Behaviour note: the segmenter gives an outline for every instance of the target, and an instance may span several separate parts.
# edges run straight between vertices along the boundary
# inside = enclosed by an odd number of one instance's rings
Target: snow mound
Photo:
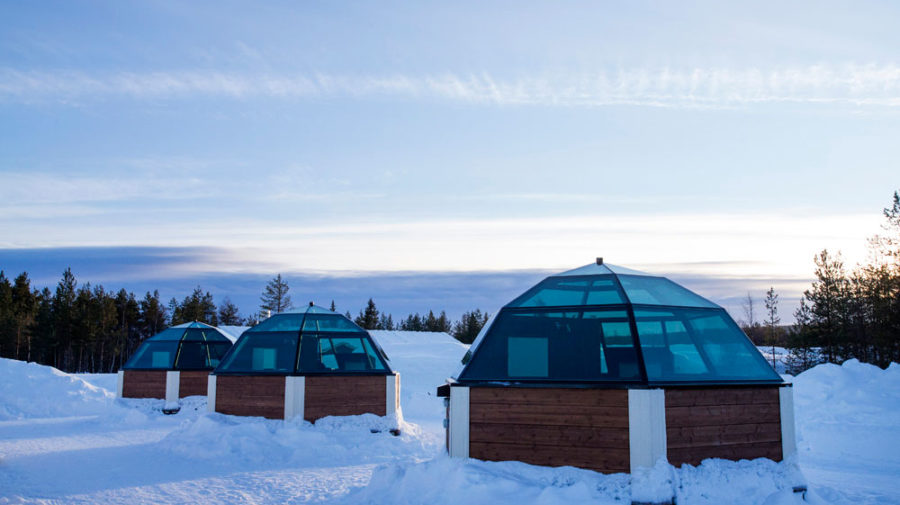
[[[793,379],[798,416],[806,421],[827,422],[847,422],[853,424],[872,424],[884,426],[895,426],[900,408],[900,364],[893,363],[886,370],[851,359],[841,365],[829,364],[822,364],[804,372]]]
[[[56,417],[95,415],[104,413],[115,400],[115,393],[93,385],[74,375],[62,372],[52,367],[4,358],[0,358],[0,420],[11,420]]]
[[[355,416],[329,417],[318,420],[315,425],[298,419],[290,421],[264,419],[260,417],[238,417],[214,413],[188,419],[161,441],[161,449],[185,458],[213,461],[220,460],[236,461],[254,466],[283,465],[306,466],[375,463],[399,459],[431,457],[439,451],[444,439],[434,434],[422,434],[415,425],[400,422],[401,432],[399,436],[392,435],[390,430],[398,425],[396,420],[371,414]]]
[[[340,503],[353,504],[411,504],[456,505],[463,503],[468,505],[510,503],[513,496],[515,503],[531,503],[548,505],[580,503],[617,504],[629,503],[629,478],[626,474],[606,475],[571,467],[550,468],[534,466],[519,462],[492,462],[456,459],[442,456],[426,462],[417,464],[388,464],[376,468],[368,486],[346,496]]]
[[[532,503],[544,505],[566,505],[574,503],[620,504],[647,500],[654,502],[672,498],[673,485],[678,505],[760,505],[765,503],[775,505],[804,503],[801,496],[792,492],[793,485],[802,480],[793,462],[778,463],[765,459],[734,461],[708,460],[696,467],[684,465],[680,470],[662,462],[642,476],[623,474],[607,475],[571,467],[549,468],[511,461],[495,462],[456,459],[442,456],[422,463],[399,463],[383,465],[376,468],[368,486],[352,493],[339,502],[349,504],[430,504],[439,505],[512,503],[509,497],[515,497],[515,503]]]
[[[761,459],[733,461],[720,459],[706,459],[698,466],[684,465],[675,471],[675,489],[676,503],[683,505],[718,505],[726,503],[730,505],[788,504],[803,503],[800,495],[792,492],[794,486],[805,482],[794,460],[777,463],[768,459]]]

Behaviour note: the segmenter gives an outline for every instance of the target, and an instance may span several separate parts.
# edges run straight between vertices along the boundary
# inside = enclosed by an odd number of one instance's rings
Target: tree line
[[[839,252],[835,255],[826,249],[814,256],[815,278],[809,289],[805,290],[795,313],[795,325],[779,326],[780,319],[777,315],[777,296],[771,288],[766,297],[766,319],[762,321],[755,320],[753,299],[749,294],[743,306],[746,319],[742,323],[742,328],[757,345],[779,345],[787,348],[786,366],[788,373],[796,374],[823,362],[839,363],[853,358],[885,368],[892,362],[900,362],[900,192],[894,192],[891,207],[883,209],[882,233],[868,239],[868,260],[848,270]]]
[[[26,271],[11,279],[0,269],[0,357],[37,362],[70,372],[113,372],[121,367],[144,340],[171,326],[197,320],[215,326],[253,326],[260,320],[255,314],[244,318],[234,303],[226,296],[217,307],[212,294],[199,286],[181,300],[174,297],[167,302],[162,301],[157,289],[140,297],[123,289],[111,292],[100,285],[79,284],[70,268],[66,268],[54,290],[34,287]],[[380,314],[371,298],[355,321],[366,329],[396,329],[410,331],[444,331],[469,344],[487,320],[489,315],[478,310],[465,313],[459,321],[451,323],[443,310],[437,317],[432,310],[427,316],[412,314],[395,325],[391,315]],[[265,315],[282,312],[292,307],[287,283],[280,274],[267,283],[260,300]]]

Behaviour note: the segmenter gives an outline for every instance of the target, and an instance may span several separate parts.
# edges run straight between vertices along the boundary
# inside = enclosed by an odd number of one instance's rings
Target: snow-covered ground
[[[371,415],[326,419],[315,424],[206,414],[204,397],[186,398],[178,415],[162,415],[162,400],[114,400],[114,374],[68,375],[48,367],[0,359],[0,504],[13,503],[244,503],[516,504],[629,503],[633,491],[628,475],[605,475],[573,468],[542,468],[521,463],[453,460],[443,454],[442,402],[435,395],[435,387],[456,370],[465,347],[444,334],[411,334],[400,332],[374,332],[402,379],[401,401],[407,423],[400,437],[370,431],[383,421]],[[900,504],[900,365],[884,370],[852,361],[840,366],[824,364],[794,378],[800,466],[809,483],[808,503],[857,504]],[[712,459],[697,467],[658,467],[650,482],[672,481],[680,504],[797,504],[801,500],[787,489],[793,479],[789,466],[765,460],[733,462]]]

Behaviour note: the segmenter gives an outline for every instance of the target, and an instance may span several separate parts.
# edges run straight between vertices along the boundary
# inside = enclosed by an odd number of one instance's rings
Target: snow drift
[[[62,372],[52,367],[8,359],[0,357],[0,420],[93,415],[104,413],[114,400],[114,393],[91,384],[73,375]]]

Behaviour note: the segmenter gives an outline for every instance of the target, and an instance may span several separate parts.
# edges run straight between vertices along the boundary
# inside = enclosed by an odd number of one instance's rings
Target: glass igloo
[[[276,314],[244,332],[233,350],[215,371],[217,375],[237,374],[312,375],[317,374],[392,373],[386,355],[368,333],[343,315],[310,304],[303,312],[290,312]]]
[[[596,263],[548,277],[505,306],[478,337],[464,359],[465,366],[457,376],[459,384],[492,382],[533,383],[617,383],[628,385],[741,384],[777,384],[783,382],[723,308],[666,278],[607,264],[598,259]]]
[[[126,370],[213,370],[232,346],[233,338],[213,326],[196,321],[171,327],[145,340],[123,367]]]

